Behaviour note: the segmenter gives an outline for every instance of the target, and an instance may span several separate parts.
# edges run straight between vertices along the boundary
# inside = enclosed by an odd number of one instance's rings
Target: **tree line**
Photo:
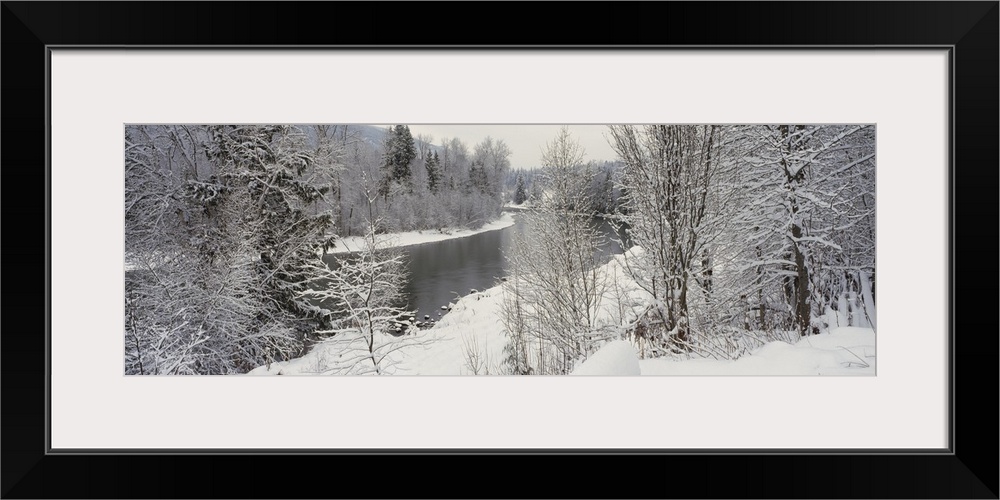
[[[603,215],[612,215],[622,210],[621,200],[622,194],[621,179],[623,163],[617,160],[592,160],[573,165],[571,169],[574,174],[587,181],[581,202],[585,202],[587,206],[579,206],[578,211]],[[510,169],[505,182],[505,189],[508,194],[506,200],[515,205],[526,205],[531,206],[540,204],[544,201],[547,181],[544,168],[535,168]]]
[[[471,147],[458,138],[444,138],[435,146],[431,136],[413,137],[407,125],[396,125],[385,131],[382,141],[365,140],[357,134],[363,129],[344,125],[323,125],[304,130],[318,144],[339,153],[332,165],[332,197],[320,207],[335,214],[335,233],[344,236],[363,234],[367,226],[361,208],[368,204],[361,193],[366,182],[377,182],[380,196],[374,208],[376,214],[385,215],[385,231],[391,232],[458,227],[475,228],[498,217],[504,201],[502,182],[510,168],[510,150],[504,141],[488,137]]]

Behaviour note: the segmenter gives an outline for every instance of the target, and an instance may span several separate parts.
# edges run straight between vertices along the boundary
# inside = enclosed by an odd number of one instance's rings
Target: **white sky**
[[[440,146],[442,139],[457,137],[467,144],[471,153],[476,145],[488,136],[503,140],[511,150],[511,168],[533,168],[539,165],[541,153],[546,144],[554,139],[561,125],[519,125],[501,124],[479,125],[450,125],[432,124],[418,125],[408,124],[411,132],[414,137],[420,134],[428,134],[433,136],[433,143]],[[605,139],[607,125],[569,125],[570,134],[583,147],[585,154],[584,161],[614,160],[618,156]]]

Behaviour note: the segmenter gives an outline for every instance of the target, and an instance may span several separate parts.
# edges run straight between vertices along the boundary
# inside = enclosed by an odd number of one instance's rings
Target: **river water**
[[[505,252],[509,252],[515,239],[529,230],[524,216],[514,213],[515,224],[507,228],[480,233],[465,237],[403,247],[408,257],[409,279],[405,289],[409,310],[416,310],[417,320],[423,320],[425,315],[436,321],[447,311],[440,308],[475,290],[482,290],[495,286],[500,279],[507,276],[507,263],[504,258]],[[622,253],[614,226],[607,221],[595,218],[592,222],[606,238],[598,253],[602,262],[609,260],[612,255]]]

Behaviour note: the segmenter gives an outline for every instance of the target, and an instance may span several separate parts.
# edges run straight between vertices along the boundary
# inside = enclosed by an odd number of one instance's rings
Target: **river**
[[[409,278],[405,288],[408,309],[416,311],[417,319],[422,321],[426,315],[434,321],[447,311],[441,309],[461,295],[468,295],[472,289],[483,290],[495,286],[501,278],[507,276],[507,263],[503,255],[510,250],[515,239],[528,229],[528,223],[522,215],[514,213],[515,224],[507,228],[480,233],[464,237],[403,247],[407,255]],[[599,258],[604,261],[621,252],[614,226],[605,220],[594,218],[593,223],[605,237],[605,241],[598,251]],[[328,255],[327,260],[337,257]]]

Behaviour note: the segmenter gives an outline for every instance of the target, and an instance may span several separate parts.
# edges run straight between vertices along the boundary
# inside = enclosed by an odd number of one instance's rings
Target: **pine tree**
[[[310,208],[326,191],[307,172],[314,159],[297,130],[288,127],[224,126],[205,127],[154,126],[129,128],[126,132],[126,256],[139,269],[126,277],[126,373],[155,374],[215,374],[240,373],[269,362],[303,354],[310,335],[329,319],[326,312],[304,297],[307,287],[329,275],[320,255],[331,220],[329,214],[315,215]]]
[[[411,176],[410,164],[417,157],[416,147],[408,126],[402,125],[396,125],[390,133],[385,153],[385,166],[391,180],[401,182],[408,182]]]
[[[263,302],[272,304],[276,310],[272,314],[281,323],[295,331],[304,351],[312,333],[324,324],[327,312],[316,307],[304,294],[326,268],[319,256],[332,242],[325,236],[333,221],[330,213],[312,214],[306,210],[312,203],[322,198],[329,188],[313,186],[303,175],[314,161],[314,156],[305,148],[305,138],[298,130],[286,126],[264,127],[241,127],[219,126],[211,129],[213,138],[208,154],[222,168],[225,184],[247,191],[249,205],[241,208],[254,221],[255,229],[251,235],[260,280],[256,291],[266,298]]]
[[[438,191],[441,179],[441,175],[440,160],[436,151],[432,154],[428,154],[426,159],[425,166],[427,173],[429,191],[436,194]]]
[[[488,182],[488,176],[484,165],[480,163],[473,163],[469,169],[469,188],[468,193],[470,194],[475,191],[479,192],[481,194],[488,194],[489,190]]]
[[[525,182],[523,174],[518,174],[514,198],[514,204],[520,205],[524,203],[527,198]]]

